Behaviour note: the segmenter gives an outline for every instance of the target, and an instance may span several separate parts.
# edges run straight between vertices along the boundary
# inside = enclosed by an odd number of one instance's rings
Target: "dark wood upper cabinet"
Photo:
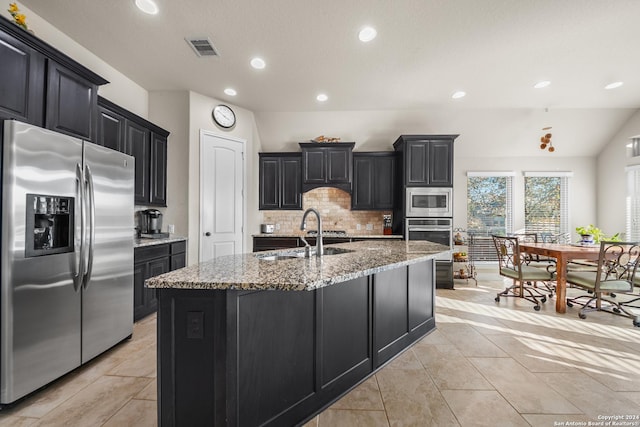
[[[96,120],[97,98],[97,85],[50,60],[47,65],[48,71],[46,103],[46,128],[90,141],[93,139]]]
[[[301,157],[300,153],[259,153],[259,210],[274,210],[278,209],[295,210],[302,210],[301,172]]]
[[[351,193],[353,152],[354,142],[344,142],[342,143],[299,143],[302,151],[302,190],[305,192],[314,188],[327,186],[339,188]]]
[[[125,143],[126,139],[125,130],[126,121],[124,117],[100,105],[98,107],[98,117],[97,136],[94,143],[122,152],[130,152],[131,150],[126,147]]]
[[[394,189],[396,156],[394,152],[355,152],[353,155],[353,173],[352,210],[391,210],[394,206]]]
[[[400,153],[401,157],[400,161],[403,171],[404,186],[420,186],[453,187],[453,142],[458,135],[401,135],[394,144],[394,149]]]
[[[135,169],[135,201],[136,205],[155,206],[166,206],[168,136],[169,132],[113,103],[102,97],[98,97],[98,121],[96,143],[133,156],[136,160]]]
[[[150,146],[150,204],[166,206],[167,170],[167,137],[154,132],[151,137]]]
[[[44,81],[45,57],[34,49],[30,47],[6,33],[0,31],[0,119],[14,119],[38,126],[43,126]]]

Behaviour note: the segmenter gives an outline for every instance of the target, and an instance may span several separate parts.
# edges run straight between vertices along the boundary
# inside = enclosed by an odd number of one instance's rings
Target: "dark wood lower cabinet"
[[[134,321],[137,321],[156,311],[158,306],[157,293],[155,289],[147,288],[143,285],[146,279],[186,266],[186,241],[140,247],[134,249]]]
[[[159,426],[273,426],[302,424],[346,393],[435,327],[434,312],[434,261],[429,260],[311,291],[258,291],[158,289],[158,386]]]

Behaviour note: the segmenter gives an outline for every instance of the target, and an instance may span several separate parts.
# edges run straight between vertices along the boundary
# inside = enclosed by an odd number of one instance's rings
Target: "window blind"
[[[563,233],[569,233],[570,227],[569,196],[569,178],[573,176],[571,172],[525,172],[525,232],[535,232],[542,238]]]

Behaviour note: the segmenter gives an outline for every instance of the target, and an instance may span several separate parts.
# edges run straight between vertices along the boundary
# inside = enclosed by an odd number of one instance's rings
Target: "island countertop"
[[[281,260],[266,260],[260,258],[270,254],[295,251],[293,249],[225,256],[148,279],[144,284],[150,288],[241,290],[311,290],[430,259],[443,252],[449,252],[449,248],[443,245],[422,241],[372,240],[332,245],[329,247],[338,247],[354,251],[348,253],[323,256],[320,262],[313,256],[309,258],[293,258]]]

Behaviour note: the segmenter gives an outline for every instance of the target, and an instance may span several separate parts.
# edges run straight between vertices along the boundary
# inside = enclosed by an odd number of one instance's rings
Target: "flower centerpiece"
[[[576,231],[582,238],[580,243],[585,244],[591,244],[598,243],[603,240],[608,241],[620,241],[619,233],[614,234],[613,236],[607,236],[603,233],[601,229],[591,224],[587,226],[576,227]]]
[[[16,3],[14,2],[15,3],[10,3],[9,6],[8,12],[10,13],[13,18],[15,23],[19,26],[28,31],[29,30],[26,23],[26,17],[24,14],[20,13],[19,9]]]

